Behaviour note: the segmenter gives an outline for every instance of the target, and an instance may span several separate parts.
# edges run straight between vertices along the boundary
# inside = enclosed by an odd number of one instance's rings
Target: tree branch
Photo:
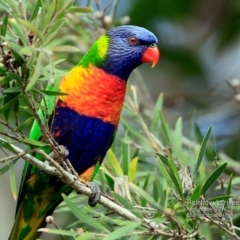
[[[37,167],[48,174],[53,175],[60,179],[78,192],[89,197],[91,196],[92,192],[90,187],[86,184],[82,182],[77,178],[73,175],[65,170],[52,158],[43,151],[39,149],[33,149],[38,153],[45,157],[49,164],[44,163],[25,151],[14,145],[10,144],[12,148],[12,152],[16,154],[16,156],[21,156],[24,160]],[[177,235],[173,233],[167,233],[161,230],[161,226],[160,225],[150,221],[151,220],[145,218],[141,219],[136,216],[128,210],[118,204],[112,200],[107,197],[108,196],[101,195],[99,202],[102,205],[111,210],[116,214],[128,220],[133,221],[141,221],[144,226],[147,227],[150,232],[154,232],[154,234],[158,234],[163,236],[172,237]],[[8,142],[0,137],[0,140],[7,143]]]

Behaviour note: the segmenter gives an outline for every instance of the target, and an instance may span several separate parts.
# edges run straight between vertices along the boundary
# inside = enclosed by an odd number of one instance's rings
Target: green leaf
[[[211,132],[212,126],[210,126],[206,134],[203,139],[200,150],[198,158],[196,167],[195,172],[197,172],[202,161],[206,148],[209,137]]]
[[[77,47],[69,45],[64,45],[60,46],[52,46],[48,48],[50,51],[57,52],[75,52],[73,53],[77,52],[80,52],[80,49]]]
[[[2,175],[8,171],[9,171],[9,170],[11,166],[11,164],[7,164],[9,165],[5,165],[4,167],[0,168],[0,175]],[[14,160],[13,159],[11,163],[13,164],[13,165],[17,162],[18,158]]]
[[[177,121],[174,133],[174,137],[172,138],[172,142],[173,150],[175,154],[175,156],[178,156],[178,158],[180,154],[182,149],[182,119],[180,116]]]
[[[34,117],[31,117],[29,118],[19,125],[15,130],[17,132],[18,132],[32,125],[32,124],[35,119]]]
[[[31,79],[26,88],[26,91],[28,91],[34,86],[38,79],[41,73],[41,72],[42,65],[43,53],[39,53],[39,56],[38,56],[36,65],[35,70],[31,78]]]
[[[10,82],[12,79],[8,77],[2,77],[4,78],[0,78],[0,86]]]
[[[18,45],[19,44],[16,44],[12,42],[9,42],[8,40],[7,44],[12,51],[12,53],[14,56],[16,60],[16,61],[21,62],[24,58],[24,57],[20,52],[23,47]]]
[[[69,8],[68,11],[71,12],[86,13],[90,13],[94,10],[92,8],[88,7],[76,6],[78,7],[75,6],[73,6]]]
[[[21,24],[19,24],[15,18],[11,18],[7,21],[9,21],[9,23],[12,27],[12,28],[23,44],[23,46],[28,46],[29,44],[27,37],[27,36],[24,31],[24,29]],[[20,20],[22,19],[17,19]]]
[[[62,27],[66,22],[67,21],[66,18],[62,18],[64,19],[59,19],[56,21],[54,23],[50,29],[49,29],[48,33],[45,34],[44,39],[44,45],[45,45],[51,41],[56,35]]]
[[[155,208],[162,212],[163,209],[159,205],[150,194],[141,188],[136,185],[132,183],[131,184],[131,188],[139,194],[142,198],[146,199],[147,202]]]
[[[111,148],[110,148],[107,153],[106,156],[106,158],[110,164],[117,174],[117,175],[121,177],[122,175],[123,177],[123,172],[121,167],[116,157]]]
[[[163,136],[164,136],[165,142],[168,146],[172,148],[171,143],[170,137],[170,133],[168,125],[166,122],[166,120],[165,120],[163,115],[161,111],[159,114],[160,116],[161,124],[161,128]]]
[[[162,155],[157,153],[157,155],[165,165],[169,167],[168,157],[167,159],[166,157]]]
[[[28,145],[30,145],[40,147],[48,146],[48,144],[40,141],[33,140],[22,138],[17,139],[21,142],[26,143]]]
[[[98,230],[103,231],[109,232],[100,222],[94,219],[90,216],[86,214],[78,208],[75,204],[71,202],[65,194],[62,194],[63,199],[67,205],[70,209],[73,214],[79,219],[80,219],[85,223],[94,228]]]
[[[128,175],[130,183],[131,182],[133,182],[136,172],[138,163],[138,157],[135,157],[131,162],[129,167],[129,171]]]
[[[1,63],[0,65],[0,75],[2,76],[6,76],[7,70],[6,68],[1,66]],[[0,81],[1,81],[1,80],[0,79]]]
[[[93,240],[94,239],[95,233],[91,232],[92,233],[88,232],[84,232],[82,233],[80,234],[82,235],[76,236],[78,237],[74,240]]]
[[[11,73],[13,72],[8,72],[6,75],[13,80],[18,80],[16,81],[21,82],[22,80],[22,78],[17,74]]]
[[[130,149],[129,144],[127,144],[124,140],[122,141],[121,142],[121,156],[122,164],[122,168],[124,175],[127,175],[128,174],[129,160],[130,157],[129,154],[130,156],[129,151]],[[127,135],[127,132],[126,133]]]
[[[126,226],[120,228],[113,232],[107,236],[102,239],[104,240],[108,240],[121,239],[121,237],[122,237],[133,230],[137,228],[141,223],[142,222],[129,222],[129,220],[126,224]]]
[[[201,194],[204,194],[211,186],[218,178],[222,173],[226,167],[227,166],[227,162],[223,164],[215,170],[212,174],[207,180],[204,185],[202,189]]]
[[[20,95],[15,96],[13,99],[12,99],[9,101],[4,105],[0,107],[0,113],[2,113],[7,110],[11,108],[13,105],[18,99]]]
[[[163,164],[164,161],[166,161],[166,158],[163,156],[159,154],[158,155],[158,162],[160,171],[163,176],[163,177],[167,183],[168,186],[172,188],[174,187],[173,182],[171,178],[171,176],[168,171],[166,167],[165,166],[166,164],[165,163]],[[167,164],[168,166],[168,163]]]
[[[130,211],[139,218],[142,219],[143,217],[140,211],[133,207],[133,206],[130,202],[130,201],[115,192],[112,191],[111,194],[115,199],[121,203],[124,207]]]
[[[4,90],[4,93],[10,93],[21,92],[22,90],[22,88],[20,87],[10,87],[12,88],[8,88]]]
[[[0,148],[3,148],[8,150],[12,152],[15,152],[13,146],[12,148],[11,143],[10,145],[7,141],[0,139]]]
[[[32,24],[29,22],[22,19],[19,19],[20,23],[26,27],[34,33],[39,39],[42,44],[43,42],[43,37],[41,31]],[[30,44],[26,44],[25,46],[29,45]]]
[[[152,119],[151,128],[150,127],[152,134],[153,132],[156,136],[156,134],[159,130],[158,121],[159,123],[159,113],[162,109],[163,103],[163,95],[162,92],[158,98],[153,111],[153,115]]]
[[[201,185],[198,185],[194,190],[191,196],[191,201],[194,202],[198,201],[200,199],[201,193]]]
[[[22,48],[20,51],[20,53],[28,56],[32,56],[32,54],[36,52],[36,49],[35,48],[31,46],[29,46]]]
[[[5,14],[4,18],[2,22],[0,30],[0,34],[1,36],[5,36],[6,34],[8,22],[8,14]]]
[[[231,193],[231,188],[232,182],[233,174],[231,174],[230,177],[227,189],[227,195],[230,195]]]
[[[17,198],[17,189],[16,182],[16,178],[13,165],[14,165],[11,161],[10,168],[10,183],[11,189],[13,196],[13,197],[16,202]]]
[[[213,202],[222,201],[227,200],[233,197],[232,195],[223,195],[225,196],[220,196],[209,199],[206,201]]]
[[[183,198],[182,182],[180,178],[179,173],[175,165],[174,161],[170,158],[169,159],[169,168],[172,174],[171,173],[171,178],[175,186],[177,191],[181,198]]]
[[[129,121],[125,120],[122,116],[121,118],[121,122],[128,131],[131,134],[135,136],[142,142],[143,146],[147,147],[149,144],[148,140],[140,133],[132,127],[131,126],[128,122]]]
[[[39,10],[41,6],[41,0],[37,0],[37,3],[36,3],[33,11],[29,21],[31,22],[35,19],[39,12]]]

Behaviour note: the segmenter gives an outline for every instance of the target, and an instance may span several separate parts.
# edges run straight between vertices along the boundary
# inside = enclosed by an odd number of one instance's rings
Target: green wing
[[[19,191],[18,199],[17,203],[16,214],[20,204],[24,196],[24,186],[26,182],[28,179],[31,169],[32,165],[28,162],[25,162],[25,163],[21,180]],[[42,134],[40,128],[38,124],[35,119],[29,135],[29,139],[34,140],[39,140],[42,136]],[[45,100],[47,107],[48,110],[47,115],[50,116],[53,114],[55,107],[56,96],[52,96],[46,95]],[[51,91],[58,91],[59,81],[60,83],[61,78],[57,78],[59,79],[55,79],[54,84],[48,84],[46,90]],[[41,110],[38,111],[41,120],[44,124],[45,120],[45,113]]]

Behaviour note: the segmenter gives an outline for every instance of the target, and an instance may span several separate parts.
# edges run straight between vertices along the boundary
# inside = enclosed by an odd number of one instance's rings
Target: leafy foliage
[[[239,204],[235,204],[238,196],[234,187],[239,183],[239,179],[228,175],[232,168],[238,167],[237,163],[223,154],[220,154],[211,147],[214,142],[211,137],[212,125],[202,137],[196,124],[191,129],[194,133],[192,139],[187,139],[183,133],[184,128],[182,118],[178,118],[174,128],[168,124],[163,109],[164,98],[162,93],[157,100],[151,116],[146,120],[140,109],[136,87],[130,86],[121,121],[121,129],[112,147],[109,151],[96,179],[103,191],[107,193],[118,203],[137,217],[140,221],[127,221],[114,212],[99,205],[93,209],[86,205],[86,197],[73,193],[68,197],[63,195],[64,202],[60,204],[56,212],[65,214],[70,212],[72,216],[72,223],[63,229],[45,228],[40,230],[50,234],[67,236],[73,239],[165,239],[174,238],[187,239],[215,239],[221,236],[239,239],[232,224],[239,209]],[[64,27],[67,23],[67,19],[73,20],[72,24],[80,24],[80,43],[92,42],[93,33],[97,28],[104,32],[109,26],[104,15],[96,19],[90,14],[91,8],[74,6],[72,1],[37,1],[33,4],[27,4],[23,1],[15,1],[7,0],[1,2],[5,10],[5,15],[2,20],[0,44],[2,56],[0,68],[0,84],[1,88],[0,97],[0,133],[5,139],[0,138],[0,148],[8,155],[0,160],[3,165],[0,169],[0,175],[9,170],[12,193],[15,198],[17,194],[16,182],[13,166],[21,156],[15,153],[13,145],[17,143],[23,143],[27,153],[32,153],[35,148],[53,144],[51,142],[33,141],[28,138],[28,131],[34,120],[41,124],[44,131],[48,132],[47,124],[42,120],[40,112],[48,118],[48,111],[46,102],[50,98],[64,93],[45,89],[47,85],[53,84],[55,80],[65,73],[57,67],[63,60],[55,60],[61,51],[74,52],[79,48],[70,46],[72,39],[58,39],[59,32],[65,33]],[[187,0],[180,14],[189,8]],[[58,226],[58,219],[51,222]],[[169,14],[175,14],[174,7]],[[195,122],[193,117],[189,122]],[[14,155],[8,156],[9,151]],[[150,225],[151,229],[145,228]]]

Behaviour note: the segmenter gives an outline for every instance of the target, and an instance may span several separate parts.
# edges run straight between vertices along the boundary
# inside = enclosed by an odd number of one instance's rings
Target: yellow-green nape
[[[95,66],[100,66],[104,61],[107,55],[109,43],[109,38],[107,35],[103,35],[95,42],[89,50],[83,57],[79,63],[78,66],[88,67],[89,65],[89,63]]]
[[[100,57],[103,61],[104,60],[107,54],[107,52],[109,44],[109,37],[105,35],[104,35],[98,39],[96,43],[97,44],[99,59]]]

